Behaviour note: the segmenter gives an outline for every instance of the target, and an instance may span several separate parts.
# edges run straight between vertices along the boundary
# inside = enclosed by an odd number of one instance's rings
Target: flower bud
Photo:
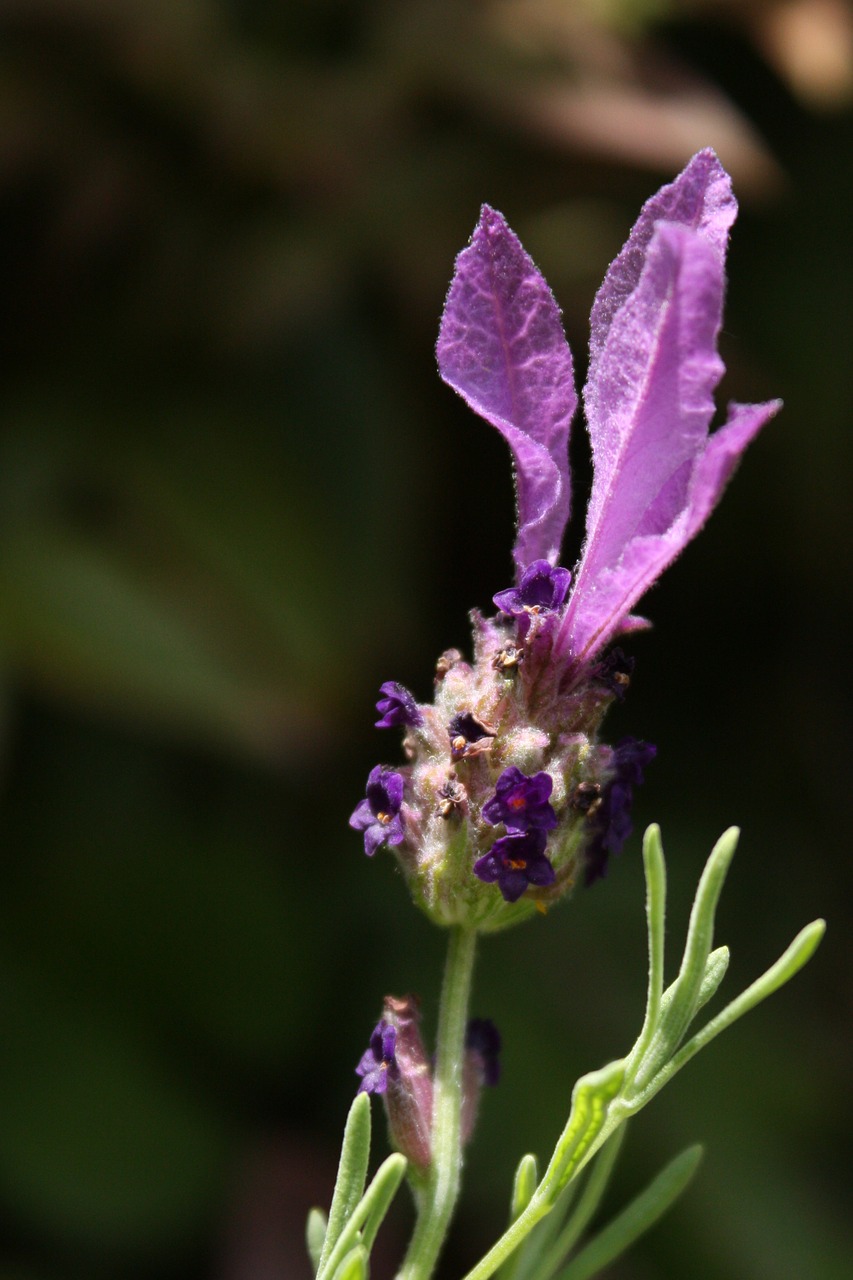
[[[418,998],[412,995],[401,997],[387,996],[384,1001],[383,1020],[397,1033],[394,1052],[396,1071],[388,1078],[384,1099],[393,1144],[418,1169],[427,1169],[431,1160],[431,1141],[433,1094],[431,1067],[424,1048],[419,1029],[420,1011]]]

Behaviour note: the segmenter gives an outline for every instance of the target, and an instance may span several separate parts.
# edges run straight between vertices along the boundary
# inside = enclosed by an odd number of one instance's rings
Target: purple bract
[[[515,766],[509,766],[497,780],[493,797],[483,806],[482,817],[493,826],[503,822],[509,832],[523,832],[531,829],[548,830],[557,827],[557,818],[549,799],[553,789],[553,778],[545,771],[528,776]]]
[[[497,883],[502,895],[507,902],[516,902],[530,885],[545,887],[554,883],[556,877],[553,866],[544,853],[547,837],[545,831],[540,828],[533,828],[525,832],[509,834],[495,841],[490,850],[475,862],[473,869],[476,876],[486,883]]]
[[[758,405],[730,405],[727,424],[710,436],[714,390],[724,370],[716,349],[724,289],[724,255],[737,207],[728,176],[711,150],[699,152],[675,181],[648,200],[623,250],[609,269],[592,310],[590,371],[583,395],[595,469],[584,542],[568,603],[553,636],[553,661],[572,670],[586,664],[618,634],[637,625],[630,610],[704,524],[747,444],[780,406],[778,400]],[[518,497],[518,529],[514,553],[518,591],[536,561],[556,562],[569,512],[568,430],[575,406],[571,357],[548,285],[500,214],[485,205],[469,246],[458,257],[436,347],[441,375],[472,407],[504,435],[514,456]]]
[[[356,1068],[356,1074],[362,1077],[358,1092],[381,1094],[386,1092],[389,1078],[394,1079],[398,1074],[395,1052],[397,1033],[395,1027],[383,1019],[377,1025],[372,1033],[369,1045]]]
[[[399,845],[406,836],[401,810],[404,783],[402,775],[383,766],[376,766],[369,775],[366,790],[366,798],[359,803],[349,820],[350,827],[363,832],[365,854],[372,857],[381,844]]]

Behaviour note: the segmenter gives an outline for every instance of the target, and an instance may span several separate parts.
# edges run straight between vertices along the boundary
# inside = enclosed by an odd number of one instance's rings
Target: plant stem
[[[459,1191],[462,1158],[460,1134],[464,1047],[470,989],[476,948],[476,931],[457,927],[451,930],[440,1004],[433,1104],[432,1163],[417,1197],[418,1216],[413,1236],[397,1280],[427,1280],[432,1274],[444,1241]]]

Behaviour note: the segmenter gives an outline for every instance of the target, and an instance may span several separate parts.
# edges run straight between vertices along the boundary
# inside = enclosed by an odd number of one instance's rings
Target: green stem
[[[460,1133],[464,1048],[470,990],[476,947],[476,931],[455,927],[451,932],[440,1005],[433,1105],[432,1164],[417,1194],[418,1217],[410,1246],[397,1280],[429,1280],[444,1242],[459,1190],[462,1159]]]

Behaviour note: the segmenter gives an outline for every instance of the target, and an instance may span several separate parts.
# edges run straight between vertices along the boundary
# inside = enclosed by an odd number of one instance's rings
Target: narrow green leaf
[[[323,1245],[325,1240],[328,1220],[326,1215],[321,1209],[314,1207],[309,1212],[306,1225],[306,1241],[309,1255],[315,1274],[319,1268]]]
[[[345,1128],[336,1182],[333,1194],[326,1233],[317,1274],[324,1270],[344,1228],[362,1197],[369,1161],[371,1130],[370,1101],[367,1093],[358,1093],[355,1098],[349,1112]]]
[[[682,963],[676,983],[673,1000],[667,1012],[665,1029],[670,1046],[670,1052],[674,1051],[695,1013],[713,937],[716,910],[728,870],[736,849],[739,836],[739,828],[731,827],[716,842],[701,877],[693,904]]]
[[[401,1154],[395,1153],[386,1160],[377,1172],[370,1189],[371,1202],[362,1233],[364,1245],[369,1255],[377,1233],[395,1196],[406,1171],[407,1161]]]
[[[653,1031],[657,1023],[663,987],[665,920],[666,904],[666,870],[659,825],[653,823],[645,833],[643,851],[647,893],[646,907],[649,944],[649,978],[645,1024]]]
[[[538,1184],[539,1179],[537,1158],[530,1153],[521,1158],[515,1175],[509,1217],[509,1226],[517,1221],[528,1207]],[[527,1237],[519,1248],[510,1255],[497,1272],[498,1280],[520,1280],[527,1275],[531,1264],[530,1250],[536,1247],[538,1234],[550,1221],[552,1214],[547,1219],[539,1224]]]
[[[579,1170],[592,1153],[594,1142],[603,1129],[611,1102],[618,1096],[624,1080],[625,1064],[623,1060],[618,1060],[580,1078],[573,1089],[571,1110],[567,1124],[557,1143],[551,1161],[543,1179],[542,1188],[552,1202],[563,1188]]]
[[[532,1273],[528,1280],[549,1280],[567,1258],[595,1215],[607,1187],[626,1132],[626,1126],[622,1125],[605,1144],[592,1165],[588,1179],[575,1209],[551,1247],[544,1254],[539,1264]]]
[[[696,1001],[696,1013],[700,1010],[715,994],[727,971],[730,959],[729,947],[723,946],[714,950],[708,957]],[[661,1020],[665,1019],[673,1002],[677,997],[677,983],[673,983],[664,993],[661,1002]]]
[[[641,1193],[606,1227],[595,1237],[559,1275],[558,1280],[590,1280],[624,1252],[666,1212],[686,1187],[695,1172],[702,1155],[701,1146],[694,1146],[684,1151],[662,1170],[646,1190]]]
[[[681,966],[676,980],[663,995],[658,1028],[650,1039],[642,1060],[637,1060],[630,1091],[632,1095],[639,1094],[673,1056],[697,1010],[713,938],[715,913],[726,875],[737,845],[739,830],[733,827],[723,833],[712,850],[701,877],[694,900]]]
[[[359,1244],[352,1249],[343,1259],[335,1271],[332,1280],[365,1280],[368,1275],[368,1254],[365,1248]]]
[[[539,1180],[537,1158],[532,1154],[526,1154],[520,1162],[515,1175],[510,1211],[510,1223],[515,1221],[528,1206]]]
[[[702,1008],[713,998],[728,970],[730,959],[730,952],[728,946],[722,946],[712,951],[707,960],[696,1003],[696,1013]]]
[[[643,1060],[660,1023],[664,973],[665,921],[666,905],[666,870],[660,830],[658,824],[651,824],[645,833],[643,851],[646,886],[646,904],[649,972],[646,1008],[643,1026],[639,1037],[627,1061],[626,1078],[630,1080],[634,1071]]]
[[[346,1221],[334,1245],[322,1261],[316,1280],[334,1280],[338,1268],[351,1249],[363,1243],[362,1229],[370,1221],[374,1237],[382,1216],[401,1181],[406,1167],[406,1159],[398,1153],[394,1153],[385,1160],[378,1170],[367,1190]],[[390,1184],[393,1188],[389,1196],[388,1189]]]
[[[686,1043],[654,1081],[654,1092],[722,1031],[731,1025],[791,979],[809,960],[824,936],[826,926],[824,920],[818,919],[800,931],[780,959]]]

